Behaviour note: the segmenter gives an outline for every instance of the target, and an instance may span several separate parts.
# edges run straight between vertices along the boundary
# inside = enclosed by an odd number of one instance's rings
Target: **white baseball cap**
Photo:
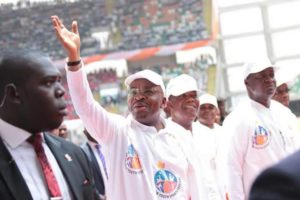
[[[174,96],[178,96],[183,94],[187,92],[194,91],[199,92],[199,89],[198,89],[196,80],[192,77],[186,74],[183,74],[171,79],[167,85],[166,90],[166,94],[167,100],[171,95]]]
[[[266,60],[252,61],[248,62],[244,64],[244,79],[245,79],[251,74],[260,72],[266,69],[267,68],[271,67],[275,70],[276,68],[270,61],[269,59],[264,59]]]
[[[146,79],[156,85],[160,86],[164,94],[165,94],[165,87],[161,76],[157,73],[151,70],[146,69],[135,73],[129,76],[125,79],[125,84],[127,88],[129,88],[131,83],[135,80],[138,79]]]
[[[277,87],[278,87],[283,84],[285,83],[289,86],[292,81],[288,78],[290,77],[287,77],[279,73],[277,73],[275,77],[276,81],[276,83]]]
[[[295,82],[295,81],[299,74],[300,73],[295,70],[293,70],[283,67],[277,69],[275,76],[276,82],[277,87],[285,83],[289,86],[288,87],[292,86]]]
[[[199,101],[200,105],[206,104],[210,104],[214,105],[217,109],[218,108],[217,99],[216,97],[210,94],[206,93],[207,94],[204,94],[199,97]]]

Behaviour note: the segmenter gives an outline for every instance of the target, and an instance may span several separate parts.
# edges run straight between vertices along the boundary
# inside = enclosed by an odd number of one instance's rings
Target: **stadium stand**
[[[117,1],[91,0],[83,0],[79,1],[71,2],[60,1],[60,3],[54,3],[53,1],[38,3],[29,3],[25,6],[9,4],[0,5],[0,44],[2,48],[10,47],[23,48],[23,47],[41,50],[49,54],[55,59],[63,59],[64,53],[56,40],[52,30],[49,29],[50,15],[58,15],[64,20],[65,24],[70,24],[72,20],[78,20],[80,25],[80,32],[82,39],[82,55],[87,56],[115,51],[139,49],[156,46],[168,45],[202,40],[208,37],[203,20],[202,1],[198,0],[148,0],[143,1],[121,0]],[[96,38],[92,37],[93,32],[98,29],[105,29],[109,31],[109,35],[106,42],[110,44],[108,49],[102,49]]]
[[[81,52],[83,57],[87,57],[99,54],[105,54],[114,52],[125,51],[170,45],[182,44],[197,41],[204,40],[209,37],[203,19],[203,0],[83,0],[71,2],[61,0],[59,1],[50,1],[35,3],[20,1],[16,4],[1,4],[0,9],[0,43],[1,47],[0,52],[4,49],[13,47],[18,48],[28,48],[43,51],[59,62],[65,57],[63,49],[57,41],[53,31],[49,23],[51,24],[50,15],[58,15],[64,20],[64,24],[71,24],[72,19],[79,22],[79,29],[81,37]],[[108,109],[117,113],[125,113],[126,92],[122,83],[121,77],[117,77],[115,69],[103,69],[88,75],[88,79],[94,95],[95,99]],[[183,72],[194,75],[200,70],[194,62],[187,65],[171,65],[158,63],[148,67],[162,74],[166,82],[171,78]],[[108,31],[109,33],[105,42],[108,44],[100,44],[98,38],[91,36],[99,31]],[[101,96],[101,91],[104,87],[110,87],[119,91],[117,96]],[[69,114],[67,119],[73,119],[77,118],[68,92],[66,92],[66,98],[69,103]],[[145,66],[139,66],[128,69],[128,73],[132,73],[138,70],[145,68]],[[67,91],[68,90],[65,78],[63,77],[63,83]]]

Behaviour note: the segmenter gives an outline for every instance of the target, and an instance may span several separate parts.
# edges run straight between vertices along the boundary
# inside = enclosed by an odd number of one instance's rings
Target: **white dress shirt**
[[[27,140],[31,135],[30,133],[24,130],[14,126],[0,119],[0,136],[12,156],[14,161],[17,165],[27,185],[32,196],[33,200],[39,200],[50,199],[48,190],[41,166],[40,165],[33,147]],[[59,185],[62,194],[63,200],[71,200],[71,195],[68,188],[66,181],[55,158],[50,150],[46,144],[43,137],[43,144],[42,144],[49,162],[52,168]]]

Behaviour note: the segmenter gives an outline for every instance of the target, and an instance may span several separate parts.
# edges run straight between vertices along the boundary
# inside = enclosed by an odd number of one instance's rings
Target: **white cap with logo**
[[[218,108],[217,99],[216,97],[210,94],[207,93],[202,95],[199,97],[199,100],[200,106],[204,104],[211,104],[215,106],[217,108]]]
[[[171,95],[174,96],[178,96],[184,94],[184,93],[194,91],[199,92],[199,91],[196,80],[193,77],[186,74],[182,74],[172,79],[171,79],[167,85],[166,90],[166,94],[167,100]]]
[[[135,80],[138,79],[146,79],[156,85],[160,86],[164,94],[165,94],[165,87],[161,76],[157,73],[151,70],[146,69],[135,73],[129,76],[125,79],[125,84],[127,88],[129,88],[131,83]]]

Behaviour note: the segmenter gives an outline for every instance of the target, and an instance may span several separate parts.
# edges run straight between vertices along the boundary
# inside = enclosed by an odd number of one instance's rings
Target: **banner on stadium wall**
[[[92,73],[98,72],[99,70],[106,69],[113,69],[116,71],[117,77],[122,77],[127,74],[127,61],[124,59],[120,59],[116,60],[105,60],[97,61],[89,63],[85,63],[85,65],[84,70],[85,70],[87,74]]]
[[[87,64],[99,61],[110,60],[122,60],[135,61],[147,59],[154,56],[167,56],[175,54],[177,51],[181,50],[185,50],[194,49],[194,48],[206,46],[210,44],[211,40],[202,40],[204,41],[200,41],[182,44],[170,45],[168,46],[154,47],[143,49],[128,51],[115,52],[110,54],[101,54],[87,57],[83,58],[83,59],[86,65]]]

